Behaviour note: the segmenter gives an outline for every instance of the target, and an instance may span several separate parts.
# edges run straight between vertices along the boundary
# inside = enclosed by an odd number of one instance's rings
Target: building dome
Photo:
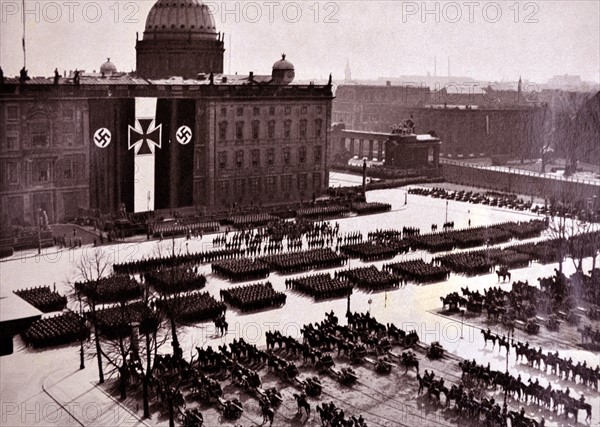
[[[106,76],[109,76],[117,72],[117,69],[115,65],[110,60],[110,58],[107,58],[107,61],[100,66],[100,73]]]
[[[208,6],[199,0],[158,0],[151,9],[147,17],[144,35],[144,39],[148,38],[157,39],[161,38],[168,39],[212,39],[216,40],[218,36],[216,30],[215,20]]]
[[[282,53],[282,59],[274,63],[273,67],[272,76],[272,83],[274,84],[285,85],[289,84],[294,80],[295,76],[295,70],[293,64],[286,60],[286,55]]]
[[[292,63],[286,60],[286,55],[282,53],[282,59],[279,60],[275,62],[273,66],[273,70],[294,70],[294,67]]]

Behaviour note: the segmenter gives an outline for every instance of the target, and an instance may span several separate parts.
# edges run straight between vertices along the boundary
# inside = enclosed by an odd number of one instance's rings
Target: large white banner
[[[135,126],[129,126],[128,134],[128,138],[129,149],[135,151],[134,163],[135,165],[134,200],[134,212],[141,212],[154,210],[154,185],[155,181],[154,176],[155,150],[161,149],[162,143],[162,125],[156,122],[156,114],[157,98],[135,98]]]

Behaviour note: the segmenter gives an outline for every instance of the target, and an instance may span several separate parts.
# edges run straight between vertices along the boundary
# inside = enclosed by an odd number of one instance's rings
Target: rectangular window
[[[71,160],[65,161],[65,167],[63,171],[63,177],[65,180],[69,180],[73,178],[74,172],[74,167],[72,159]]]
[[[254,107],[253,110],[253,116],[259,116],[260,114],[260,108],[258,107]]]
[[[7,107],[7,120],[17,121],[19,118],[19,107],[15,105],[12,105]]]
[[[228,192],[229,182],[230,181],[224,180],[220,181],[219,182],[219,188],[220,192],[225,194]]]
[[[30,124],[31,140],[33,147],[45,147],[49,145],[49,126],[47,121],[39,122],[34,122]]]
[[[299,150],[299,163],[303,164],[304,163],[306,162],[306,147],[300,147]]]
[[[240,169],[244,167],[244,150],[237,150],[236,153],[236,166],[239,170]]]
[[[283,148],[282,153],[283,164],[285,165],[289,165],[291,156],[290,149],[290,148],[285,147],[287,148]]]
[[[301,114],[306,114],[307,112],[307,108],[306,106],[302,106],[301,109]]]
[[[260,165],[260,150],[258,149],[253,149],[251,152],[251,162],[253,167],[259,167]]]
[[[306,139],[307,129],[307,120],[305,119],[301,119],[300,122],[299,135],[301,139]]]
[[[274,176],[270,176],[266,178],[266,188],[267,192],[272,193],[274,193],[276,189],[276,179]]]
[[[286,117],[287,115],[291,115],[291,107],[285,107],[285,113]]]
[[[238,107],[236,111],[236,114],[239,118],[239,116],[243,116],[244,112],[244,108],[242,107]]]
[[[7,149],[9,150],[13,150],[18,148],[18,138],[19,137],[10,135],[12,136],[7,135],[6,137],[7,145]]]
[[[225,151],[221,151],[223,152],[219,152],[218,156],[219,168],[222,169],[226,169],[227,165],[227,152]]]
[[[314,173],[313,176],[313,189],[316,190],[320,190],[321,188],[321,174],[319,173]]]
[[[253,122],[252,120],[252,139],[255,140],[259,139],[259,131],[260,123],[258,120],[254,120]]]
[[[275,149],[273,148],[269,148],[267,151],[267,164],[268,166],[272,166],[274,165]]]
[[[249,181],[250,187],[250,191],[255,194],[259,192],[260,190],[259,178],[251,178]]]
[[[270,108],[269,106],[269,115],[275,115],[275,111],[276,111],[275,107],[271,106]]]
[[[303,173],[304,174],[298,174],[298,189],[301,190],[305,190],[307,186],[307,174]]]
[[[242,198],[244,194],[245,190],[245,179],[236,179],[235,182],[235,190],[238,197]]]
[[[268,122],[268,137],[269,139],[273,139],[275,135],[275,122],[276,121],[272,120]]]
[[[289,139],[291,135],[291,120],[286,120],[284,123],[284,137],[287,139]]]
[[[225,107],[221,107],[221,114],[222,116],[226,116],[227,114],[227,108]]]
[[[236,122],[236,140],[239,141],[243,141],[244,139],[244,122]]]
[[[314,162],[318,164],[319,163],[321,162],[322,154],[321,146],[318,146],[314,147]]]
[[[317,106],[317,114],[322,114],[322,106]]]
[[[52,166],[51,161],[43,160],[37,160],[33,162],[33,171],[32,180],[35,182],[49,182],[52,180],[51,173]]]
[[[11,184],[16,184],[19,182],[18,169],[18,163],[9,162],[7,163],[6,164],[6,181]]]
[[[219,123],[219,140],[224,141],[227,139],[227,122],[225,121]]]
[[[316,119],[315,122],[315,137],[317,138],[321,138],[322,134],[322,119]]]
[[[284,191],[289,191],[291,188],[292,176],[290,175],[283,175],[282,178],[281,183],[283,192]]]

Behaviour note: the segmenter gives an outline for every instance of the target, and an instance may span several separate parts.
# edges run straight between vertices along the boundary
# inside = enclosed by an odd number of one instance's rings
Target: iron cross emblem
[[[136,156],[137,155],[155,154],[155,147],[161,148],[162,124],[157,125],[156,127],[154,119],[138,119],[134,128],[129,124],[128,133],[128,149],[130,150],[134,147]]]

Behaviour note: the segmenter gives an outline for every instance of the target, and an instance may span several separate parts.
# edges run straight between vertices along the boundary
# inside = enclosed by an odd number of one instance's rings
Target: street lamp
[[[371,312],[371,308],[372,300],[371,297],[368,301],[369,307],[369,315]]]
[[[84,357],[83,336],[83,329],[84,323],[82,305],[81,295],[81,291],[78,291],[77,293],[79,304],[79,308],[80,320],[82,328],[80,332],[81,336],[80,343],[80,365],[79,369],[81,370],[85,368]]]
[[[508,344],[507,348],[506,363],[506,377],[508,377],[509,356],[510,350],[510,339],[511,331],[515,331],[514,330],[512,326],[511,329],[508,330],[507,335]],[[505,407],[507,403],[508,387],[505,386],[504,395],[504,405]],[[513,339],[514,337],[514,332],[513,333]]]
[[[37,219],[38,227],[38,255],[42,254],[41,253],[41,226],[42,216],[42,209],[40,208],[38,208],[38,215]]]

